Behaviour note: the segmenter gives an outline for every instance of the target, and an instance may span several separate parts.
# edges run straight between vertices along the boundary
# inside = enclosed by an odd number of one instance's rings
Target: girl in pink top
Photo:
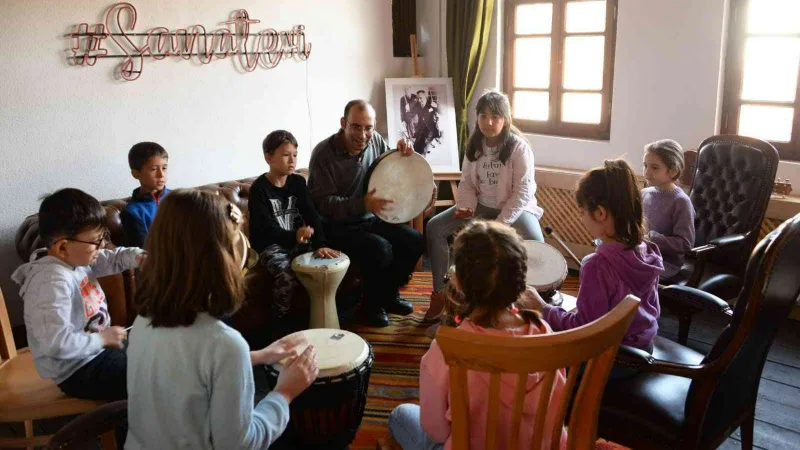
[[[425,235],[432,267],[433,287],[429,309],[424,318],[432,323],[440,313],[444,303],[444,277],[450,264],[448,238],[470,220],[474,218],[490,219],[511,226],[525,239],[544,242],[539,220],[544,212],[535,199],[536,185],[534,179],[534,156],[531,147],[512,122],[511,109],[508,97],[501,92],[487,91],[477,102],[477,122],[468,142],[463,160],[461,180],[458,188],[456,205],[433,217],[428,223]]]
[[[521,239],[512,228],[494,221],[475,221],[465,227],[456,237],[453,248],[455,271],[446,288],[448,299],[446,307],[448,316],[455,317],[460,329],[475,333],[505,336],[527,336],[553,332],[535,311],[517,309],[514,304],[526,290],[525,282],[527,267],[526,252]],[[420,370],[420,405],[404,404],[396,408],[389,417],[389,428],[392,435],[404,449],[451,449],[451,416],[449,396],[449,370],[436,340],[422,359]],[[564,395],[565,375],[563,369],[557,372],[549,405],[546,411],[536,411],[543,376],[538,373],[528,375],[521,427],[520,448],[531,448],[534,421],[537,414],[545,414],[545,449],[549,447],[558,407]],[[468,372],[470,436],[470,449],[484,449],[488,407],[489,373]],[[506,374],[501,377],[499,448],[506,448],[510,435],[512,410],[517,380],[517,375]],[[562,431],[560,447],[566,447],[566,433]]]

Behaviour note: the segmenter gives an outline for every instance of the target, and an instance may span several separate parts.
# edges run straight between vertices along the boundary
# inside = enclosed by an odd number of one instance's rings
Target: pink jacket
[[[497,195],[498,208],[502,211],[496,220],[508,225],[513,224],[525,210],[531,213],[539,220],[544,211],[538,205],[535,197],[536,185],[534,178],[534,158],[533,151],[527,141],[517,135],[512,135],[513,140],[511,154],[505,164],[501,166],[499,175]],[[457,196],[457,208],[470,208],[474,211],[478,203],[479,185],[477,168],[475,162],[471,162],[465,155],[462,165],[462,173]]]
[[[446,450],[452,449],[451,434],[451,418],[449,394],[449,369],[445,362],[441,349],[434,339],[429,350],[422,358],[420,373],[420,394],[421,424],[426,433],[434,440],[445,445]],[[484,449],[488,408],[489,374],[484,372],[470,372],[468,374],[468,390],[470,414],[470,450]],[[537,373],[528,376],[521,428],[520,448],[532,448],[532,437],[542,376]],[[500,397],[501,401],[499,422],[501,427],[498,433],[498,448],[507,448],[517,375],[504,373],[501,377]],[[565,378],[564,370],[560,369],[556,376],[545,421],[545,448],[549,448],[551,432],[553,428],[559,404],[564,394]],[[482,334],[519,336],[543,334],[552,332],[549,326],[545,324],[543,329],[532,324],[515,329],[500,330],[480,327],[465,319],[459,327],[460,329]],[[560,448],[566,448],[567,437],[566,432],[562,430]]]

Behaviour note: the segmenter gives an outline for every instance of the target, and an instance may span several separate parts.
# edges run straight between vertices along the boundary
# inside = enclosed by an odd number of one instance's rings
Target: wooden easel
[[[419,69],[417,50],[416,34],[410,34],[410,44],[412,60],[412,77],[415,78],[424,77]]]
[[[438,187],[441,181],[445,181],[449,182],[453,198],[453,200],[441,200],[437,199],[434,203],[435,207],[452,206],[456,205],[457,191],[457,183],[461,177],[461,172],[450,172],[448,173],[434,173],[434,181]],[[420,69],[417,53],[417,48],[416,35],[411,33],[410,40],[412,63],[412,78],[420,78],[424,77]],[[419,232],[423,234],[423,228],[424,220],[423,213],[414,219],[410,225]],[[420,271],[422,264],[421,257],[416,266],[415,270]]]

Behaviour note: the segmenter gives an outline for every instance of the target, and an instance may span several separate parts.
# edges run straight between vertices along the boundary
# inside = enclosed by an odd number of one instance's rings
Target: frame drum
[[[434,180],[432,170],[425,158],[415,153],[405,157],[398,151],[393,151],[382,154],[367,171],[365,183],[366,189],[365,194],[375,189],[377,197],[394,201],[376,215],[385,222],[397,224],[411,221],[422,213],[431,201]]]

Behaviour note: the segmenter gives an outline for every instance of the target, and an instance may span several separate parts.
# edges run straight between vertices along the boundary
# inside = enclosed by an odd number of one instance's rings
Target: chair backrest
[[[721,433],[737,419],[755,405],[762,370],[779,325],[785,322],[800,297],[800,279],[797,275],[800,264],[800,214],[785,222],[761,241],[754,250],[749,260],[745,274],[744,287],[737,300],[731,321],[720,336],[702,363],[714,365],[719,376],[705,377],[692,383],[686,405],[687,423],[693,410],[700,420],[705,415],[700,442],[706,442]]]
[[[128,400],[120,400],[105,404],[78,416],[62,427],[52,436],[48,445],[48,449],[59,450],[77,450],[87,448],[87,444],[94,442],[98,436],[114,431],[118,427],[126,422],[128,414]]]
[[[11,359],[17,356],[17,353],[5,300],[1,289],[0,291],[0,365],[3,361]]]
[[[708,138],[701,143],[695,165],[695,172],[690,197],[695,209],[696,246],[701,246],[721,236],[750,233],[743,249],[738,247],[730,254],[721,254],[713,258],[714,262],[740,274],[757,240],[775,180],[779,158],[777,150],[770,143],[757,139],[731,135],[721,135]]]
[[[243,231],[249,236],[249,211],[248,207],[250,186],[256,177],[210,184],[196,187],[198,189],[217,193],[238,206],[243,213]],[[39,221],[38,214],[32,214],[25,219],[18,229],[15,238],[15,244],[17,252],[22,261],[27,263],[33,251],[44,246],[39,235]],[[105,226],[110,230],[112,243],[117,246],[125,246],[121,215],[131,198],[125,198],[101,201],[106,213]]]
[[[639,299],[630,294],[614,309],[594,322],[568,331],[533,336],[513,337],[483,335],[448,327],[440,327],[435,337],[450,371],[450,395],[452,423],[452,441],[454,449],[468,449],[470,439],[467,371],[489,372],[490,376],[488,414],[486,424],[486,448],[496,448],[500,402],[500,376],[507,373],[517,374],[516,393],[513,407],[509,449],[518,449],[526,381],[530,373],[540,373],[542,379],[533,434],[534,447],[543,445],[545,418],[557,369],[568,367],[568,377],[551,436],[551,448],[559,448],[562,429],[573,390],[581,370],[581,363],[587,362],[578,391],[574,398],[568,428],[568,448],[590,449],[595,447],[598,410],[603,391],[618,348],[639,304]]]

